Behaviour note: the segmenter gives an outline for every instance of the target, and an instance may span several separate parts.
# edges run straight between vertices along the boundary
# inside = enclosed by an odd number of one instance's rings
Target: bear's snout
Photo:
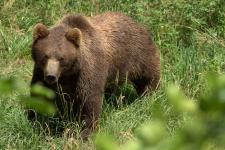
[[[51,83],[55,83],[56,81],[56,76],[52,74],[48,74],[46,77],[47,82],[51,84]]]
[[[59,62],[54,60],[49,60],[46,67],[45,66],[44,73],[44,80],[50,84],[52,84],[58,82],[59,74],[60,76],[59,66]]]

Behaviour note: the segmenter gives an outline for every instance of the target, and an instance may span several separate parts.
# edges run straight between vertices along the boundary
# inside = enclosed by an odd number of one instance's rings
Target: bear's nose
[[[56,78],[56,76],[54,75],[49,74],[48,76],[47,74],[47,80],[51,82],[55,82]]]

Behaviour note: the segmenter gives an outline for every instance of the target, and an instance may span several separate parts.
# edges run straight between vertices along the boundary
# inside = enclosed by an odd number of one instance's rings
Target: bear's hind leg
[[[142,95],[145,91],[147,91],[149,86],[151,85],[147,84],[146,80],[139,79],[137,80],[132,81],[136,90],[138,95]]]
[[[157,89],[159,86],[159,79],[157,78],[153,79],[149,78],[141,78],[143,79],[132,80],[133,83],[138,95],[146,94],[147,92],[151,92],[150,93],[156,90],[157,90]]]

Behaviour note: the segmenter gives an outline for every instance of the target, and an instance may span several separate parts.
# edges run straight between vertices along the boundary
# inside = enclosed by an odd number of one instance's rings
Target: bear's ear
[[[36,25],[35,26],[33,30],[33,40],[35,41],[42,37],[46,37],[49,33],[49,32],[45,26],[43,24],[39,23]]]
[[[78,28],[74,28],[72,29],[68,32],[66,36],[68,40],[72,41],[75,45],[80,46],[81,42],[81,39],[82,33]]]

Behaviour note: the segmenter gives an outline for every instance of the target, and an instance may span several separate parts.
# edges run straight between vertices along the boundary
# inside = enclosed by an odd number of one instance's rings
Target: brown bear
[[[102,104],[102,95],[106,84],[115,81],[117,76],[120,84],[122,84],[125,78],[126,78],[133,82],[135,88],[138,94],[141,94],[147,91],[154,91],[159,87],[160,75],[160,57],[157,49],[150,35],[143,26],[134,20],[118,12],[107,12],[91,18],[88,18],[81,15],[75,15],[71,14],[66,16],[55,26],[49,30],[42,24],[38,23],[33,30],[33,36],[32,57],[34,61],[34,67],[31,85],[32,85],[39,81],[43,82],[45,86],[55,90],[57,84],[68,86],[70,90],[73,94],[74,98],[78,103],[81,109],[81,120],[85,121],[82,135],[85,139],[90,133],[100,116]]]

